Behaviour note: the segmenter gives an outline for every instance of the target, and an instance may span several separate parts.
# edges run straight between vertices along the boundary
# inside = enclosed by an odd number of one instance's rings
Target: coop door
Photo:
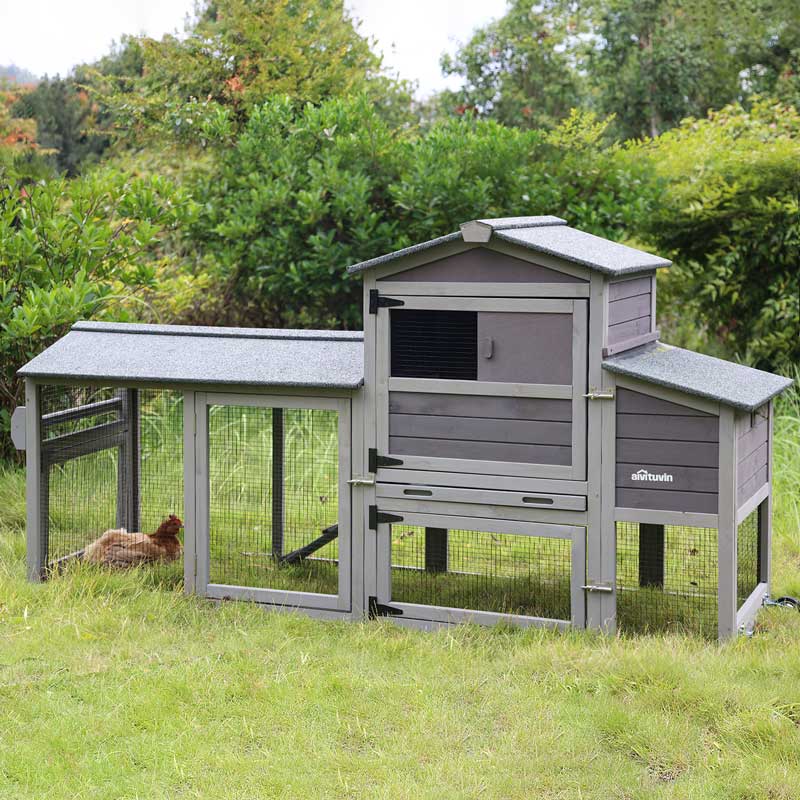
[[[350,609],[351,536],[349,487],[350,415],[348,399],[206,394],[197,400],[198,520],[197,571],[199,591],[216,599],[243,599],[285,607],[346,611]]]
[[[469,622],[490,625],[505,622],[523,626],[540,625],[559,627],[585,626],[585,529],[581,527],[455,517],[424,513],[395,515],[375,512],[375,545],[376,570],[372,596],[367,599],[371,616],[389,616],[412,625]]]
[[[584,299],[442,298],[404,296],[390,299],[403,305],[379,309],[377,323],[377,448],[379,456],[388,456],[394,468],[514,476],[584,480],[586,476],[585,403],[587,368],[587,304]]]

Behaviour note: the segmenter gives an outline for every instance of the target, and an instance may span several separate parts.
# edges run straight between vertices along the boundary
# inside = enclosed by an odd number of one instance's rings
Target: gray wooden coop
[[[167,512],[184,514],[184,562],[179,574],[187,589],[216,599],[239,598],[328,617],[389,617],[399,624],[430,628],[460,622],[631,630],[689,629],[723,638],[749,627],[769,592],[772,399],[791,384],[788,379],[662,344],[656,326],[656,270],[670,265],[661,258],[573,229],[554,216],[468,221],[461,231],[350,267],[364,282],[364,335],[318,331],[275,331],[83,323],[23,368],[28,390],[22,437],[28,453],[28,554],[31,579],[70,564],[92,538],[113,525],[150,530]]]

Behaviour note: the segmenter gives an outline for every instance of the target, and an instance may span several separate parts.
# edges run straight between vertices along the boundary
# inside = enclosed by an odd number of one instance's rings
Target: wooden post
[[[435,528],[425,527],[425,570],[428,572],[446,572],[448,568],[448,530],[445,528]]]
[[[664,582],[664,525],[644,523],[639,523],[639,586],[644,587],[663,588]]]
[[[120,455],[118,471],[118,523],[133,533],[141,530],[140,508],[140,468],[141,460],[139,406],[139,392],[135,389],[122,390],[122,411],[125,428],[124,444],[119,448]]]
[[[29,581],[41,581],[47,557],[48,539],[48,502],[47,469],[41,459],[41,424],[40,389],[31,379],[25,379],[26,401],[26,535],[27,569]]]
[[[272,408],[272,556],[279,559],[283,554],[284,524],[285,519],[284,510],[284,451],[285,441],[283,408]]]

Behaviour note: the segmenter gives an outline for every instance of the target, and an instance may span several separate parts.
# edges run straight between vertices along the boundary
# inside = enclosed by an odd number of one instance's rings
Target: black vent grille
[[[392,310],[390,314],[391,324],[391,376],[396,377],[409,377],[472,380],[477,380],[477,313],[465,311],[413,310]]]

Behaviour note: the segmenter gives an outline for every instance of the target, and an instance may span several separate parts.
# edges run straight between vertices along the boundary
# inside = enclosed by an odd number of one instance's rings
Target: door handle
[[[493,355],[493,339],[490,337],[486,337],[481,340],[481,356],[486,359],[491,359]]]

